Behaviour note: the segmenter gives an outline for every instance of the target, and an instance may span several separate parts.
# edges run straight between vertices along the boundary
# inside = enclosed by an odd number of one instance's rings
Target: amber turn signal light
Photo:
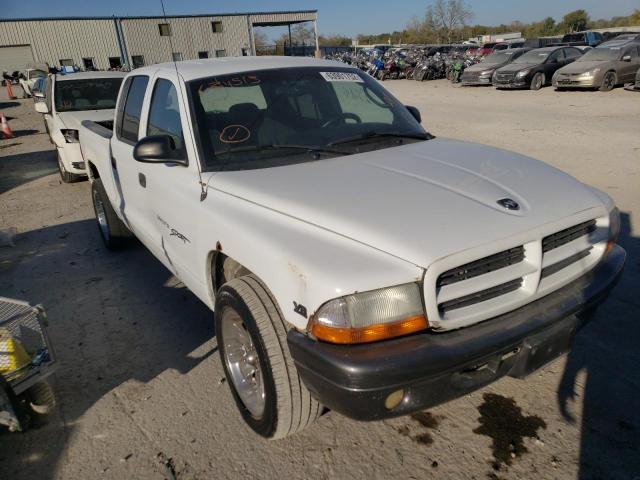
[[[320,324],[313,320],[311,321],[309,330],[312,335],[319,340],[339,344],[351,344],[368,343],[402,336],[417,332],[428,328],[428,321],[424,315],[410,317],[396,322],[379,324],[356,328],[336,327],[332,327]]]

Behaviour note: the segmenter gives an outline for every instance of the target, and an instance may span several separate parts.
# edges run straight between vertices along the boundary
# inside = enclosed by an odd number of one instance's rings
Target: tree
[[[555,28],[555,20],[551,17],[547,17],[540,23],[542,23],[541,27],[541,32],[542,36],[549,36],[553,35]]]
[[[574,32],[586,30],[589,23],[589,16],[585,10],[579,9],[581,10],[576,10],[565,15],[561,24],[565,31]]]
[[[640,25],[640,9],[635,9],[633,13],[629,16],[629,25],[633,26]]]
[[[265,32],[255,29],[254,32],[254,45],[257,47],[265,46],[273,43],[271,42],[270,42],[268,37]]]
[[[468,8],[464,0],[437,0],[434,4],[427,9],[427,17],[433,17],[436,26],[446,37],[448,43],[451,43],[454,35],[456,31],[464,27],[473,16],[473,12]]]

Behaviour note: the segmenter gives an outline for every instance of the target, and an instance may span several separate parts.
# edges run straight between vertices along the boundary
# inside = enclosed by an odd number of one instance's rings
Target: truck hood
[[[57,114],[59,118],[67,129],[74,129],[79,130],[82,121],[86,120],[97,121],[113,120],[114,116],[114,109],[102,109],[100,110],[72,111],[68,112],[62,112]]]
[[[273,168],[218,173],[209,178],[209,187],[349,238],[425,268],[435,260],[451,254],[509,237],[594,207],[605,208],[595,191],[566,174],[544,163],[515,153],[481,145],[447,139],[433,140],[359,154]],[[496,202],[506,198],[514,199],[520,206],[520,210],[507,210]]]

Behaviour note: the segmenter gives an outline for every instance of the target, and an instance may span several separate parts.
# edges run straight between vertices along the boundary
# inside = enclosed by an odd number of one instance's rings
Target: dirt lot
[[[59,406],[46,424],[22,434],[0,434],[0,477],[4,479],[158,479],[175,477],[179,479],[246,478],[478,478],[609,478],[640,479],[640,298],[640,225],[640,95],[618,89],[612,92],[500,92],[483,88],[458,89],[443,81],[428,82],[392,81],[385,83],[400,99],[421,109],[426,127],[434,134],[490,144],[537,157],[611,194],[624,214],[621,242],[631,256],[619,287],[578,339],[574,350],[524,382],[506,378],[482,390],[418,415],[376,423],[358,423],[329,412],[303,434],[277,442],[265,442],[246,429],[235,409],[216,350],[211,312],[183,287],[141,245],[113,255],[102,247],[93,219],[88,183],[60,184],[56,171],[56,157],[30,100],[0,101],[0,110],[7,115],[18,138],[0,141],[0,229],[16,227],[19,232],[15,247],[0,248],[0,294],[45,304],[50,318],[50,333],[60,359],[60,368],[53,381]]]

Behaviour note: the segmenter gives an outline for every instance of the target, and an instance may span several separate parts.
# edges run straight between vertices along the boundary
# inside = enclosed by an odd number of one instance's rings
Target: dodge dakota
[[[45,126],[51,141],[56,147],[59,173],[63,182],[70,183],[86,178],[85,164],[79,144],[78,131],[81,122],[85,120],[99,121],[113,118],[115,102],[124,76],[124,72],[82,72],[69,74],[54,74],[47,78],[44,92],[34,93],[36,111],[44,115]]]
[[[573,337],[607,295],[621,273],[627,254],[616,244],[620,214],[609,196],[546,164],[518,154],[481,145],[435,137],[423,129],[418,109],[403,105],[368,74],[335,62],[303,58],[262,57],[186,61],[139,68],[127,75],[119,92],[114,118],[107,122],[83,122],[78,135],[87,165],[98,228],[107,249],[117,249],[134,235],[213,312],[218,348],[231,392],[245,422],[262,437],[279,438],[303,430],[327,408],[362,421],[403,415],[453,399],[507,375],[522,378],[568,350]]]

